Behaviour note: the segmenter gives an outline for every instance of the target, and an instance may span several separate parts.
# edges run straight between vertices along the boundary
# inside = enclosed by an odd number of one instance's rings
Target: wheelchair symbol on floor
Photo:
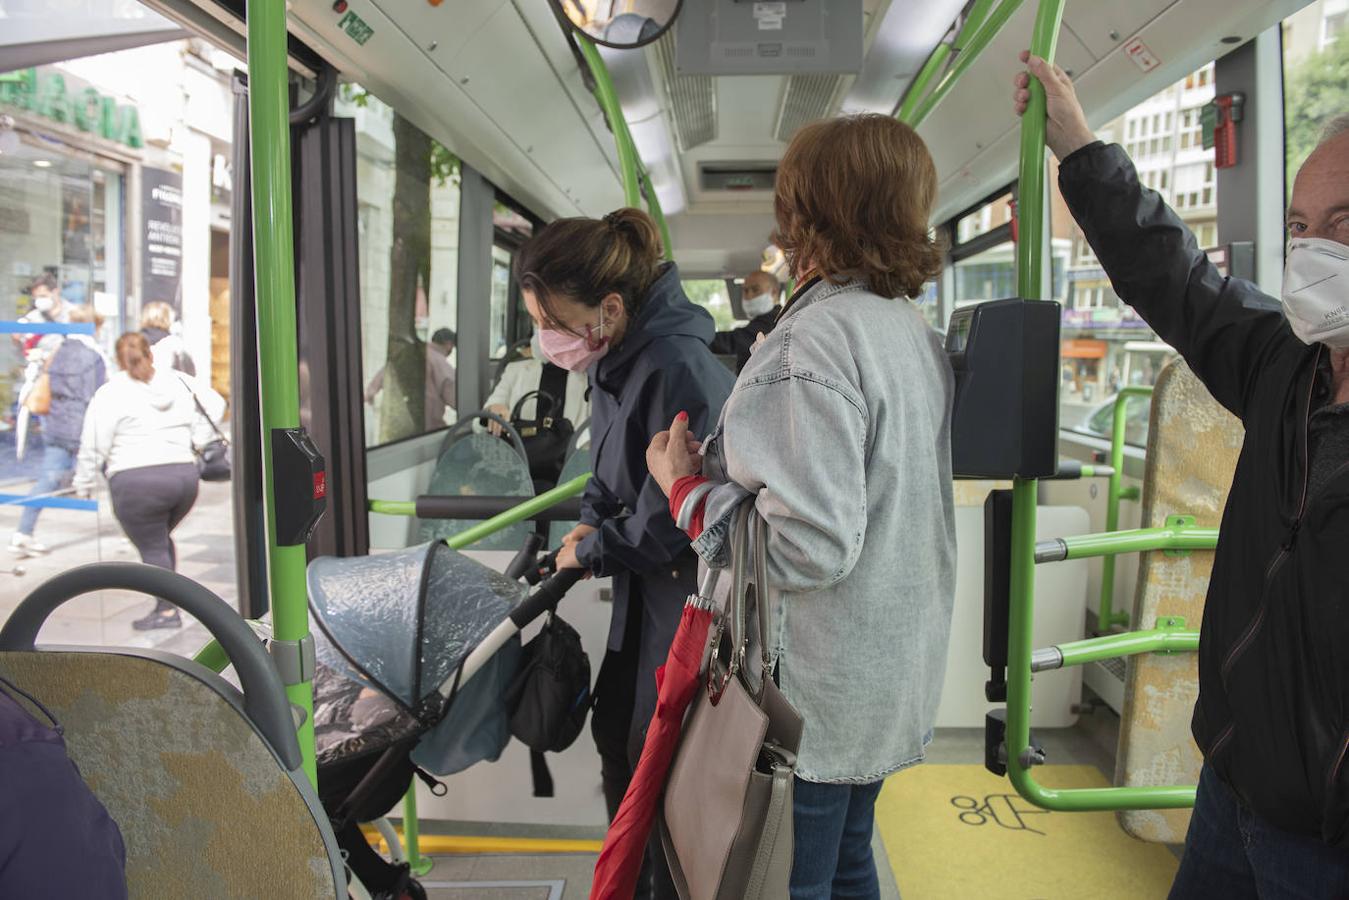
[[[1017,794],[993,794],[984,796],[982,805],[977,798],[968,796],[953,796],[950,802],[952,806],[960,810],[959,819],[964,825],[981,826],[992,822],[1002,828],[1042,835],[1046,833],[1033,827],[1023,817],[1034,815],[1047,815],[1048,811],[1033,807]]]

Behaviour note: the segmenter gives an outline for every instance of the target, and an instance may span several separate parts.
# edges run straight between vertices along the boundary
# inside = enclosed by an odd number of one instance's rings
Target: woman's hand
[[[596,531],[595,527],[584,524],[577,524],[562,540],[562,545],[559,549],[556,560],[557,570],[586,568],[577,558],[576,547],[579,542],[592,533]]]
[[[682,411],[673,421],[670,430],[655,434],[647,450],[646,456],[649,472],[668,498],[675,482],[680,478],[701,473],[700,443],[688,432],[688,414]]]
[[[487,407],[487,411],[495,414],[503,419],[509,419],[510,414],[510,410],[502,404],[496,404],[491,406]],[[487,428],[490,433],[495,436],[501,436],[503,433],[503,429],[500,423],[493,419],[487,419]]]

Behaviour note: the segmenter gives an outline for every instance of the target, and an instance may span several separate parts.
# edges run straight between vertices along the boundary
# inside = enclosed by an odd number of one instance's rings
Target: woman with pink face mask
[[[601,757],[604,793],[611,818],[625,792],[656,702],[654,671],[665,660],[687,596],[695,590],[697,565],[688,536],[673,522],[665,496],[649,475],[644,455],[651,438],[682,412],[687,416],[692,434],[703,435],[716,422],[734,379],[708,348],[716,330],[711,315],[685,297],[676,265],[664,261],[656,224],[642,211],[628,208],[596,219],[575,218],[553,221],[522,248],[516,268],[524,300],[539,332],[541,350],[551,362],[570,370],[587,372],[590,390],[592,476],[582,501],[581,523],[564,540],[558,564],[613,578],[613,610],[607,651],[596,682],[592,731]],[[676,897],[659,848],[651,851],[635,897]]]

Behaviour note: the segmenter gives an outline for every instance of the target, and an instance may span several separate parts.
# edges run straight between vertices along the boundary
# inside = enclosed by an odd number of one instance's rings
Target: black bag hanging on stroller
[[[536,797],[553,797],[553,783],[543,753],[565,751],[581,733],[591,704],[589,659],[574,628],[551,611],[540,632],[524,647],[521,666],[506,693],[506,703],[511,711],[509,722],[511,734],[531,749],[531,765]]]

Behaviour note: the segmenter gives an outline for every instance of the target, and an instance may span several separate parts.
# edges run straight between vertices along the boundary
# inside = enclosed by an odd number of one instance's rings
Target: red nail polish
[[[688,418],[687,412],[682,411],[677,415],[676,419],[680,421],[686,421]]]

